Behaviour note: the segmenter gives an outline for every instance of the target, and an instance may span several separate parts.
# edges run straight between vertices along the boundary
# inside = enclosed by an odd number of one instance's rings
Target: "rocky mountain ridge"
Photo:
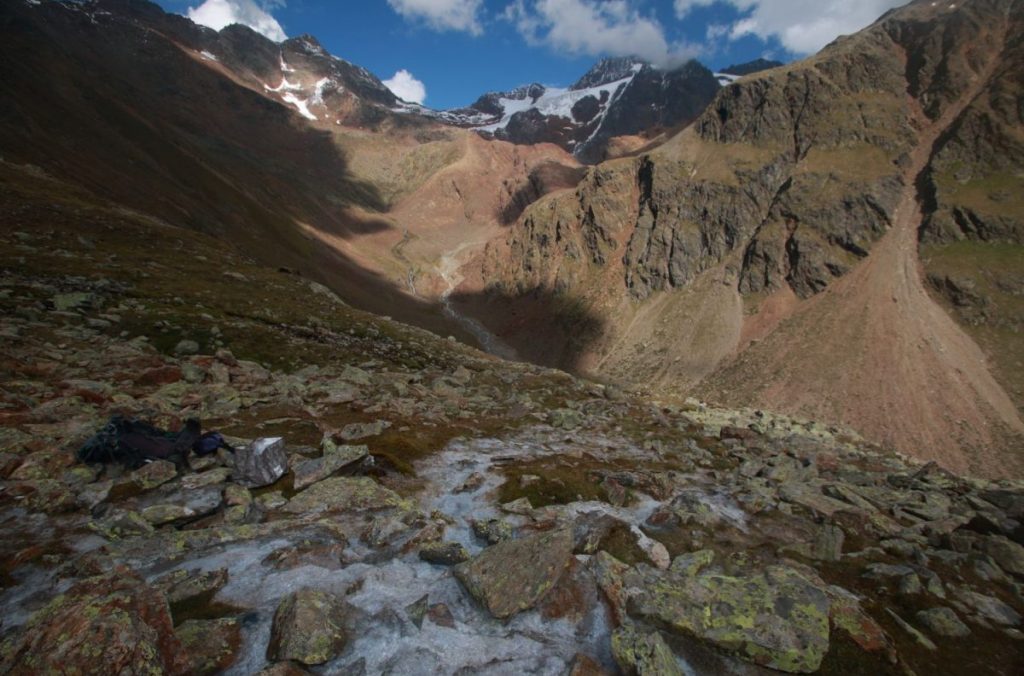
[[[894,239],[893,230],[919,200],[923,221],[905,227],[925,238],[939,214],[930,186],[942,157],[957,148],[967,166],[980,162],[976,175],[965,168],[961,179],[977,175],[979,203],[988,215],[974,223],[960,210],[949,238],[973,238],[988,229],[992,245],[1018,247],[1014,233],[1021,216],[1008,192],[985,191],[988,185],[1019,184],[1015,129],[1020,130],[1019,111],[1008,105],[1019,88],[1020,3],[982,0],[947,8],[918,1],[890,14],[859,35],[841,39],[810,60],[745,78],[722,91],[694,125],[646,156],[595,166],[577,188],[534,203],[506,239],[480,259],[482,279],[495,280],[492,297],[515,299],[503,309],[491,311],[479,300],[471,308],[513,346],[518,331],[530,332],[516,317],[537,312],[526,290],[549,288],[576,310],[548,334],[550,347],[526,353],[532,357],[660,391],[713,391],[722,401],[778,408],[846,423],[904,449],[919,448],[921,428],[944,429],[932,439],[943,462],[985,462],[979,456],[1018,458],[1021,410],[1018,352],[1009,337],[987,343],[987,358],[959,328],[950,327],[917,284],[901,317],[924,311],[962,348],[935,347],[937,365],[929,372],[907,373],[929,341],[900,318],[878,320],[877,335],[859,318],[836,344],[798,315],[827,311],[835,284],[869,263],[878,243]],[[961,391],[958,401],[923,403],[902,419],[928,415],[929,423],[911,422],[905,432],[893,434],[890,412],[922,391],[944,392]],[[904,365],[873,371],[902,329],[907,330]],[[872,394],[879,379],[895,392],[885,405]],[[972,380],[986,358],[1006,366]],[[850,296],[852,306],[885,308],[884,302]],[[941,118],[948,124],[933,141],[924,132]],[[971,354],[955,367],[947,361],[950,353]],[[924,152],[921,175],[907,168]],[[915,257],[905,265],[916,271],[916,244],[903,245]],[[846,397],[837,393],[836,383],[849,382]],[[878,275],[896,275],[903,262]],[[903,294],[895,290],[887,297],[891,305]],[[960,384],[937,386],[936,377]],[[991,152],[1004,144],[1010,152]]]

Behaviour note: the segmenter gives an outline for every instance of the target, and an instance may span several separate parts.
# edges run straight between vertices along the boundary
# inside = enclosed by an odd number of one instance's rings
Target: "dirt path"
[[[986,67],[978,72],[966,92],[934,121],[929,120],[911,96],[911,109],[922,129],[904,176],[905,187],[890,230],[873,248],[869,257],[828,291],[808,301],[782,329],[751,352],[771,373],[748,391],[759,405],[849,425],[878,442],[919,457],[936,460],[953,470],[996,476],[1020,473],[1024,461],[1004,453],[1009,436],[1024,434],[1024,423],[1012,401],[992,375],[982,350],[927,293],[918,256],[918,231],[923,219],[917,181],[927,166],[936,142],[980,93],[999,62],[997,48]]]

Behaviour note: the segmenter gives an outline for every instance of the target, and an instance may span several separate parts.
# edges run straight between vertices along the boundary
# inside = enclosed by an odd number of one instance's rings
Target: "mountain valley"
[[[0,673],[389,674],[1013,674],[1024,668],[1024,118],[1024,1],[913,2],[793,64],[761,60],[713,72],[694,60],[663,69],[636,57],[603,59],[568,88],[534,84],[484,95],[467,107],[438,111],[399,99],[374,73],[329,53],[313,35],[275,42],[240,24],[213,31],[143,0],[6,0],[0,4],[0,446]],[[143,420],[172,436],[194,420],[223,435],[224,446],[135,463],[79,455],[121,419]]]

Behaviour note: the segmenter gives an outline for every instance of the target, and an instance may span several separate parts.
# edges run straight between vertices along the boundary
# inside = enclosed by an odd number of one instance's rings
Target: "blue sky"
[[[198,22],[219,28],[230,23],[244,23],[276,40],[308,33],[316,36],[331,53],[371,70],[406,99],[423,98],[425,105],[442,109],[469,104],[485,91],[504,90],[535,81],[550,85],[570,85],[600,57],[637,54],[662,65],[672,65],[695,57],[713,69],[762,57],[788,61],[814,52],[839,35],[858,30],[904,0],[158,0],[166,10],[189,15]]]

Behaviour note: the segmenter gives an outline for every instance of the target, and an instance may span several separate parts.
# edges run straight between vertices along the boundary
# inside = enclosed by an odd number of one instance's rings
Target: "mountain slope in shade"
[[[395,97],[369,72],[330,55],[309,35],[275,43],[247,28],[233,25],[217,33],[144,1],[102,0],[85,3],[0,4],[0,77],[4,83],[0,133],[5,160],[35,165],[108,199],[171,224],[218,236],[262,262],[294,269],[332,287],[350,303],[474,342],[474,336],[446,317],[437,297],[445,285],[435,267],[454,240],[497,236],[507,219],[545,191],[571,184],[577,161],[553,146],[514,147],[420,117],[394,113]],[[434,223],[441,214],[460,235],[437,235]],[[449,206],[460,195],[473,195],[471,203]]]
[[[746,77],[722,91],[692,128],[641,158],[607,163],[592,169],[577,190],[552,196],[533,205],[510,235],[480,259],[481,280],[497,279],[491,300],[517,296],[515,290],[549,288],[576,317],[546,331],[550,343],[527,354],[666,395],[711,392],[721,401],[782,410],[849,425],[900,450],[934,459],[952,467],[997,475],[1022,471],[1021,436],[1020,380],[990,364],[1001,363],[1006,345],[988,342],[989,356],[937,306],[922,281],[916,240],[945,211],[938,195],[948,195],[952,238],[1003,237],[1001,246],[1015,246],[1022,211],[1013,208],[1015,191],[990,191],[988,202],[935,178],[944,156],[958,150],[979,180],[1019,184],[1019,111],[1008,94],[1019,90],[1022,5],[1016,0],[979,0],[954,7],[919,1],[889,15],[859,35],[841,39],[809,60]],[[517,341],[544,311],[522,298],[501,310],[471,299],[466,304],[507,340],[528,350],[534,339]],[[970,211],[953,203],[953,194],[978,206]]]

